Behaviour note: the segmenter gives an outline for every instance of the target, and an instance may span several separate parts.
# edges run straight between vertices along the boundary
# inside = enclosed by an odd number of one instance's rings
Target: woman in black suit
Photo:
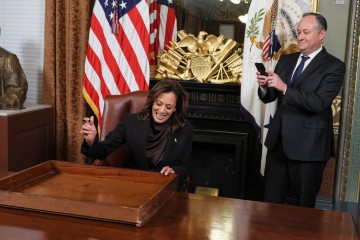
[[[97,132],[94,122],[94,117],[84,118],[85,122],[82,126],[80,132],[85,140],[81,148],[81,152],[87,156],[96,159],[105,159],[110,153],[119,148],[122,144],[126,143],[126,152],[127,160],[124,164],[124,167],[136,169],[157,171],[165,175],[172,174],[178,174],[180,184],[187,178],[191,152],[192,148],[192,142],[193,128],[185,119],[185,115],[188,103],[188,95],[180,83],[175,80],[161,80],[150,90],[145,104],[141,112],[137,114],[126,114],[123,123],[117,125],[115,129],[108,134],[103,141],[99,141],[97,137]]]

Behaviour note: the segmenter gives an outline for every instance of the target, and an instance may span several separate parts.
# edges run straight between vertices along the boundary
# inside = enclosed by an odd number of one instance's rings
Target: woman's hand
[[[174,174],[175,173],[173,169],[171,167],[167,166],[166,166],[164,167],[163,167],[161,171],[160,172],[160,173],[165,175]]]
[[[91,146],[95,140],[96,134],[97,136],[97,131],[95,126],[94,123],[94,118],[92,115],[90,118],[86,117],[85,116],[83,120],[84,124],[81,126],[80,133],[89,145]]]

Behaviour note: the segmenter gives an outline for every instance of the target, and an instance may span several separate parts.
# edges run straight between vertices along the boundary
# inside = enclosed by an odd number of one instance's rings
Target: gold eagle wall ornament
[[[242,51],[239,47],[239,43],[231,39],[228,39],[221,35],[217,37],[201,30],[196,38],[193,34],[188,34],[183,31],[179,31],[178,36],[180,40],[179,42],[170,42],[169,49],[162,54],[159,58],[155,79],[161,79],[170,78],[187,81],[193,81],[205,83],[223,84],[226,83],[235,83],[240,84],[242,71]]]

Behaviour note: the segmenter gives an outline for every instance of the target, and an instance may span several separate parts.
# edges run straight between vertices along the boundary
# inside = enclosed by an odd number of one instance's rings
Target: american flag
[[[89,39],[85,64],[85,71],[83,81],[83,95],[97,117],[99,126],[101,126],[104,101],[105,96],[110,95],[119,95],[138,90],[144,90],[148,89],[150,76],[149,55],[149,28],[150,24],[149,15],[149,7],[146,0],[123,0],[119,1],[97,0],[94,6],[89,34]]]
[[[278,12],[277,10],[278,6],[278,2],[279,1],[275,0],[272,5],[271,9],[272,14],[271,19],[271,31],[267,37],[266,38],[263,45],[263,59],[268,60],[272,58],[279,49],[280,51],[281,46],[275,33],[275,23],[277,16]]]
[[[168,49],[169,42],[177,39],[177,22],[173,4],[173,0],[150,0],[150,65],[156,65],[156,57],[162,54],[164,50]]]
[[[263,49],[263,59],[269,60],[270,59],[274,56],[277,51],[281,49],[281,46],[275,33],[275,29],[273,29],[269,35],[267,37],[264,42]]]

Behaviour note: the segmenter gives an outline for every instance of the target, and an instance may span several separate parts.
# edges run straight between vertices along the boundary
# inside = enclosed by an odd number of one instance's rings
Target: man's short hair
[[[309,13],[304,13],[302,17],[311,16],[315,16],[316,18],[316,19],[318,26],[319,30],[320,30],[324,29],[326,32],[327,28],[327,22],[325,18],[326,17],[324,17],[320,14],[312,12],[307,12]]]

